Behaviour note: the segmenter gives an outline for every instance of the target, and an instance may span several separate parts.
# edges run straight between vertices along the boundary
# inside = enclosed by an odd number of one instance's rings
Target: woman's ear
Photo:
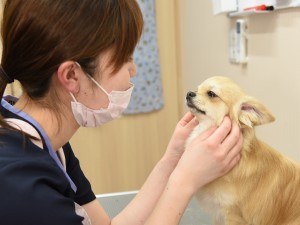
[[[79,81],[80,73],[82,73],[80,66],[77,65],[76,62],[72,61],[66,61],[61,64],[60,65],[57,71],[57,76],[58,80],[62,86],[63,87],[69,92],[74,93],[78,93],[80,89]]]

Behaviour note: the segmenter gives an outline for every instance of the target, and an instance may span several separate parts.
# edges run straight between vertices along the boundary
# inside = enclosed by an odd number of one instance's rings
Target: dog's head
[[[227,77],[216,76],[208,79],[198,86],[198,90],[194,92],[192,91],[188,92],[186,98],[186,103],[190,110],[197,118],[200,122],[207,122],[211,125],[219,125],[225,116],[229,116],[232,120],[240,125],[240,127],[245,129],[250,128],[251,130],[255,126],[267,123],[274,121],[274,117],[267,109],[267,108],[254,98],[245,94],[243,90],[235,83]]]

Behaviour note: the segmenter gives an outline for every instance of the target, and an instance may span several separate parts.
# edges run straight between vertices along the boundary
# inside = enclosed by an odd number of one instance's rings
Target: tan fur
[[[274,117],[262,104],[252,97],[246,95],[242,89],[231,80],[225,77],[213,77],[204,81],[198,88],[197,92],[187,94],[187,104],[201,123],[193,132],[188,142],[212,125],[220,124],[226,114],[241,127],[244,139],[241,159],[237,166],[227,174],[202,188],[197,195],[201,205],[211,210],[215,218],[215,224],[222,225],[300,225],[300,169],[299,165],[290,160],[268,145],[256,138],[254,127],[256,126],[274,121]],[[217,96],[213,96],[209,91],[213,91]],[[205,112],[205,115],[198,110]]]

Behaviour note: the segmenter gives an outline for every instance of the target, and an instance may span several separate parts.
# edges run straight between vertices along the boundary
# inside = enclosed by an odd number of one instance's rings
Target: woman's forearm
[[[166,186],[155,208],[152,213],[148,218],[145,225],[178,225],[183,215],[186,208],[194,194],[194,190],[190,188],[186,185],[183,185],[179,183],[170,181]]]
[[[135,197],[123,211],[118,215],[112,219],[112,224],[120,225],[124,224],[125,225],[140,225],[144,224],[148,218],[152,213],[158,202],[162,194],[165,189],[170,176],[177,164],[178,159],[168,159],[165,157],[159,161],[154,168],[148,177],[146,181]]]

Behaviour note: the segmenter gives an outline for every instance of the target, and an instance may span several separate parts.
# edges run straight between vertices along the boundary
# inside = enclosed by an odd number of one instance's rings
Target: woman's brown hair
[[[136,0],[7,0],[4,6],[2,26],[1,31],[3,48],[1,64],[6,74],[11,78],[20,81],[24,93],[28,95],[30,99],[37,101],[45,96],[50,90],[51,79],[57,70],[60,64],[68,60],[72,60],[77,61],[86,72],[93,76],[95,69],[94,65],[100,54],[108,49],[112,49],[113,54],[110,62],[115,71],[119,70],[123,64],[130,58],[141,35],[143,27],[143,21],[142,14]],[[8,81],[0,77],[0,96],[1,98]],[[5,125],[4,119],[0,119],[0,124]]]

